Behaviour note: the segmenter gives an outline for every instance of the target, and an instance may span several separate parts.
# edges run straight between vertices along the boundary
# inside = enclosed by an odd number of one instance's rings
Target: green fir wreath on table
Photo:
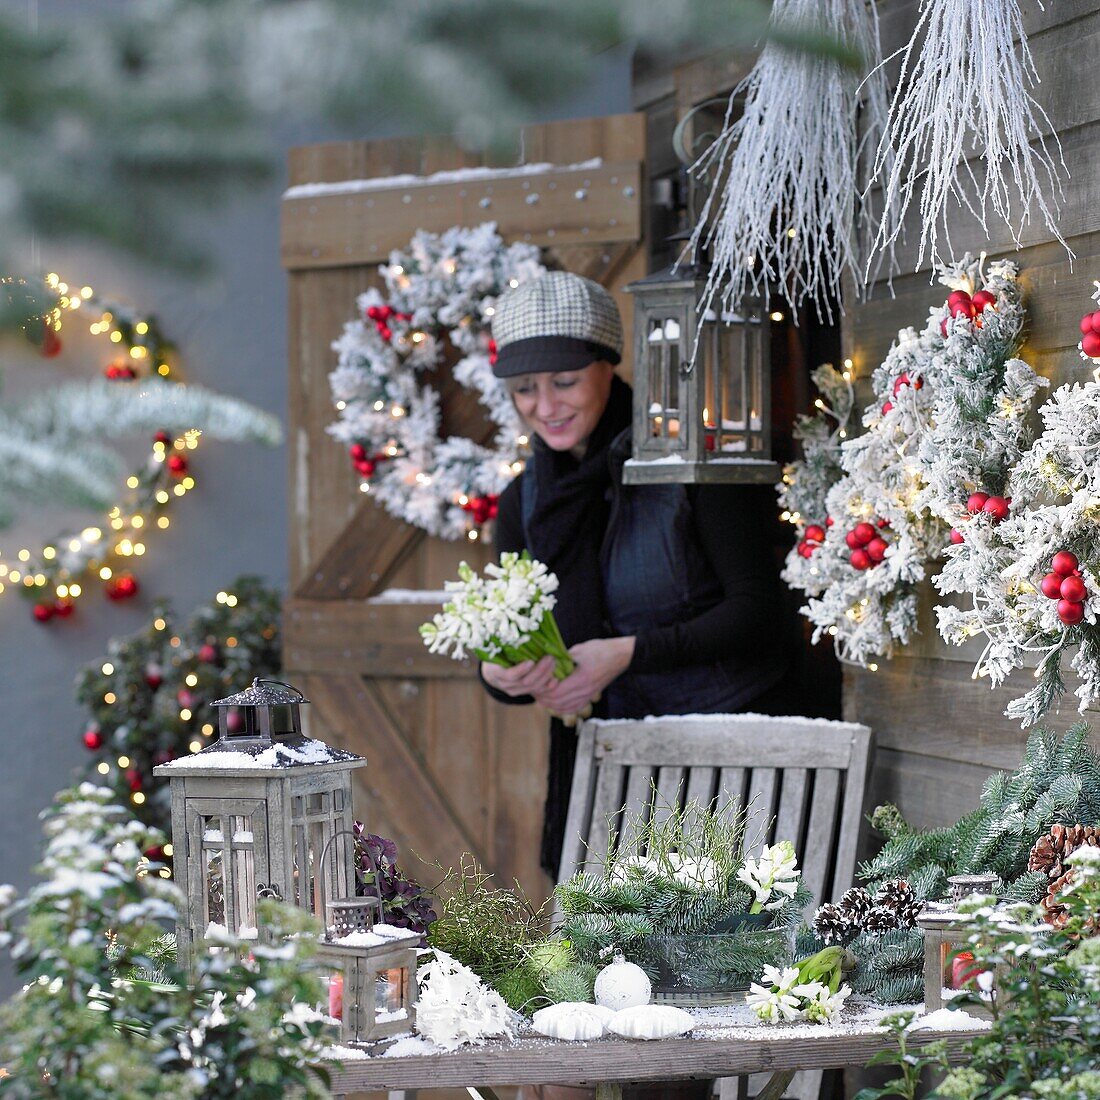
[[[522,467],[521,455],[528,439],[504,385],[492,374],[496,350],[489,331],[496,301],[504,292],[544,273],[536,246],[520,242],[506,245],[492,222],[471,228],[454,227],[440,234],[418,232],[405,250],[395,250],[379,269],[385,287],[366,291],[357,298],[357,314],[333,345],[339,364],[329,377],[337,418],[327,431],[347,448],[361,488],[396,517],[444,539],[478,538],[485,524],[495,518],[498,496]],[[450,371],[456,382],[476,393],[495,432],[487,443],[456,435],[443,439],[439,390],[431,382],[447,361],[448,345],[460,356]]]

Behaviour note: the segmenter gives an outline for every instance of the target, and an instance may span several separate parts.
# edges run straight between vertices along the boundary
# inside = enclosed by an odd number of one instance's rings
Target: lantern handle
[[[374,885],[379,907],[379,917],[384,916],[384,904],[380,886],[381,870],[380,861],[375,860],[371,854],[369,846],[363,844],[364,854],[371,863],[374,874]],[[345,835],[357,840],[358,836],[352,829],[339,829],[329,838],[324,847],[318,862],[318,876],[324,881],[325,862],[331,847],[338,837]],[[325,918],[325,940],[330,939],[326,913]]]
[[[301,690],[289,683],[272,678],[264,677],[258,677],[254,679],[254,686],[262,684],[277,685],[295,693],[301,701],[306,702],[306,698]]]

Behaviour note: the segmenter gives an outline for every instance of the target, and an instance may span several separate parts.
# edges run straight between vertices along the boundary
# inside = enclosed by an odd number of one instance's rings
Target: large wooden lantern
[[[707,310],[700,315],[697,304],[703,299],[706,279],[697,268],[683,263],[629,284],[624,289],[633,295],[634,369],[633,455],[624,467],[624,483],[775,482],[781,473],[771,458],[769,320],[760,303],[746,301],[738,312]]]
[[[185,914],[176,932],[180,960],[187,960],[193,943],[221,930],[246,938],[257,933],[257,898],[275,896],[323,918],[329,898],[354,895],[354,844],[340,836],[327,867],[320,868],[320,856],[328,842],[352,828],[351,771],[365,764],[363,757],[302,736],[300,705],[307,701],[298,689],[274,680],[257,679],[249,689],[214,703],[219,713],[219,740],[202,751],[154,768],[154,775],[168,777],[171,787],[173,840],[177,882],[186,897]]]

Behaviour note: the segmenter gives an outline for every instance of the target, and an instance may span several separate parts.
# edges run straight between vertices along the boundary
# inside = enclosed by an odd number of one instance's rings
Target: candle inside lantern
[[[711,420],[708,409],[705,406],[703,410],[704,431],[705,433],[704,444],[706,452],[714,452],[716,449],[717,424]]]
[[[981,968],[975,965],[975,959],[973,953],[968,951],[960,951],[952,957],[950,988],[956,990],[962,989],[982,972]]]
[[[335,1020],[343,1020],[343,999],[344,981],[343,974],[337,973],[330,977],[328,983],[328,1015]]]

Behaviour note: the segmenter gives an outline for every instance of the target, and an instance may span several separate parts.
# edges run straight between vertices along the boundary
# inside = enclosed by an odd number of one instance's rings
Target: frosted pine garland
[[[842,372],[828,363],[815,369],[811,377],[821,394],[814,404],[822,411],[814,415],[800,415],[796,420],[792,434],[801,444],[802,458],[787,465],[777,490],[782,519],[795,525],[800,540],[788,552],[782,577],[791,587],[804,590],[816,589],[813,556],[817,551],[818,536],[826,525],[826,498],[830,489],[843,475],[840,446],[850,430],[854,403],[854,394],[848,364]]]
[[[905,328],[872,378],[875,399],[863,413],[864,434],[841,445],[842,476],[828,492],[824,507],[830,522],[824,541],[794,568],[789,565],[783,577],[810,597],[802,612],[815,624],[814,641],[830,635],[841,658],[865,664],[907,642],[917,627],[917,585],[940,558],[954,526],[965,530],[967,542],[977,546],[995,526],[991,515],[969,516],[965,503],[973,492],[1003,493],[1010,469],[1028,445],[1027,415],[1036,392],[1045,383],[1022,361],[1011,358],[1021,342],[1024,318],[1014,264],[994,262],[986,275],[980,262],[967,257],[938,273],[940,282],[953,290],[949,303],[933,307],[921,334]],[[848,541],[858,523],[875,529],[877,562],[856,568],[857,549]]]
[[[395,251],[380,269],[385,291],[369,290],[357,299],[359,318],[346,324],[342,336],[332,344],[340,359],[329,380],[339,416],[327,431],[359,455],[361,486],[397,517],[438,536],[453,539],[475,531],[469,508],[471,501],[495,499],[522,467],[519,458],[523,428],[504,386],[492,373],[491,319],[497,298],[505,291],[544,272],[536,247],[521,242],[506,246],[491,222],[471,229],[456,227],[441,234],[417,233],[407,249]],[[444,364],[449,343],[460,355],[450,372],[458,383],[477,394],[496,433],[489,444],[459,437],[440,438],[441,419],[438,393],[430,376]]]
[[[889,208],[898,207],[898,219],[880,224],[875,246],[892,252],[907,211],[919,192],[920,241],[914,270],[919,270],[927,257],[940,262],[940,232],[950,252],[949,213],[961,206],[969,210],[986,230],[990,214],[1004,221],[1017,247],[1034,211],[1040,214],[1048,232],[1070,251],[1058,230],[1055,217],[1063,195],[1055,154],[1066,172],[1057,135],[1053,136],[1054,156],[1042,135],[1053,131],[1052,124],[1029,90],[1039,83],[1024,31],[1018,0],[921,0],[920,13],[912,39],[902,52],[902,69],[890,107],[888,129],[879,142],[870,189],[882,186]]]
[[[1015,513],[1009,520],[954,549],[937,585],[942,593],[969,592],[972,605],[966,609],[950,606],[937,607],[940,634],[949,642],[960,645],[972,637],[984,636],[986,647],[975,665],[975,676],[988,676],[995,687],[1014,669],[1038,660],[1035,687],[1011,703],[1005,712],[1025,726],[1033,724],[1064,694],[1063,659],[1081,680],[1076,690],[1081,712],[1100,696],[1100,624],[1097,617],[1100,595],[1097,565],[1100,554],[1100,382],[1064,385],[1040,409],[1044,430],[1013,471],[1009,484]],[[1053,572],[1054,556],[1064,550],[1076,557],[1084,590],[1082,622],[1068,626],[1059,615],[1057,600],[1041,591],[1042,579]]]
[[[831,320],[831,303],[841,301],[841,282],[846,274],[861,280],[866,250],[859,243],[862,232],[869,241],[881,228],[867,198],[859,200],[863,152],[874,149],[886,127],[888,96],[881,55],[876,7],[861,0],[776,0],[772,14],[773,27],[832,36],[866,59],[866,78],[833,59],[797,54],[772,41],[765,46],[753,70],[732,92],[723,132],[692,170],[721,182],[708,198],[691,244],[695,250],[710,249],[713,263],[705,297],[735,308],[748,295],[768,300],[774,283],[794,310],[807,300]],[[883,220],[882,231],[893,240],[893,217]],[[743,114],[731,123],[735,106],[743,103]]]

